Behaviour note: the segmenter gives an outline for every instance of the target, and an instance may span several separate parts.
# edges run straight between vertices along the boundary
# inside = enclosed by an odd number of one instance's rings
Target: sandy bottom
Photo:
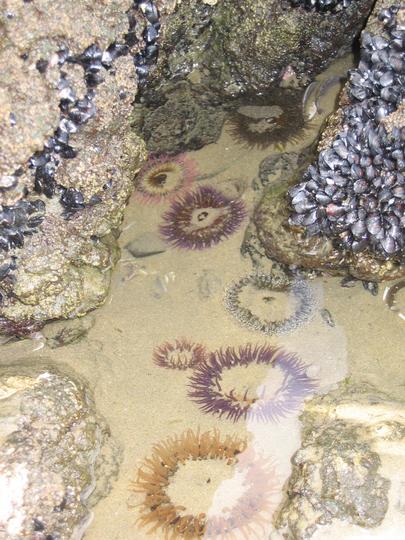
[[[188,154],[205,180],[195,182],[200,186],[212,186],[242,202],[248,214],[236,231],[213,247],[202,250],[179,249],[163,242],[158,228],[170,203],[146,204],[134,196],[127,210],[121,239],[122,257],[112,277],[111,294],[105,305],[89,316],[94,323],[86,338],[75,344],[54,349],[47,346],[33,352],[38,344],[27,340],[3,346],[2,355],[6,361],[28,356],[68,364],[91,382],[99,411],[107,418],[113,434],[123,449],[123,462],[112,492],[95,507],[93,520],[85,535],[86,540],[164,539],[164,533],[159,529],[151,534],[137,522],[142,512],[144,494],[131,491],[130,482],[136,479],[143,460],[152,454],[154,445],[167,441],[168,437],[180,437],[187,429],[200,434],[217,429],[222,439],[229,434],[248,444],[235,462],[212,459],[183,460],[166,491],[180,514],[208,515],[208,538],[273,538],[272,513],[281,499],[283,486],[291,471],[290,458],[300,445],[299,412],[304,400],[316,392],[326,392],[345,377],[372,383],[397,398],[404,396],[405,374],[405,321],[383,302],[384,285],[375,297],[358,284],[351,288],[342,288],[338,279],[323,277],[309,283],[316,301],[311,319],[288,334],[270,337],[243,327],[224,309],[224,290],[252,269],[251,260],[241,257],[240,248],[249,217],[261,194],[251,188],[261,160],[277,151],[272,146],[262,151],[249,151],[231,141],[226,125],[220,142]],[[301,373],[313,386],[293,402],[286,386],[297,375],[287,367],[275,369],[272,365],[256,367],[245,377],[248,367],[225,371],[217,389],[228,395],[235,389],[226,406],[240,406],[247,391],[247,399],[261,397],[270,412],[263,420],[253,414],[234,422],[226,416],[204,411],[203,405],[190,397],[192,369],[166,369],[153,362],[154,349],[165,343],[173,344],[177,338],[202,345],[210,352],[248,346],[278,346],[298,356]],[[283,295],[244,290],[241,296],[246,304],[257,307],[257,313],[270,319],[288,315],[294,307]],[[325,115],[332,109],[337,88],[333,88],[323,101],[324,113],[316,116],[301,142],[284,150],[291,151],[305,147],[314,136]],[[142,258],[133,256],[126,247],[147,233],[157,246],[157,254]],[[277,413],[271,406],[276,397],[282,404]],[[346,538],[342,527],[336,538]],[[405,292],[401,291],[400,303],[404,306]]]

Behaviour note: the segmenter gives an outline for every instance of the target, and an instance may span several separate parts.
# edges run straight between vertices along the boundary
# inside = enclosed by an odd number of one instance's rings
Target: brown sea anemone
[[[153,360],[158,366],[170,369],[185,370],[189,368],[193,368],[207,358],[207,351],[203,345],[184,339],[180,339],[173,342],[166,342],[154,349],[153,356]]]
[[[197,175],[196,163],[184,154],[175,156],[167,156],[151,157],[138,174],[135,181],[135,198],[140,202],[146,204],[156,204],[167,200],[171,200],[181,192],[189,187],[194,181]]]
[[[160,531],[165,539],[174,539],[181,538],[189,540],[202,538],[216,540],[234,539],[237,532],[246,538],[262,538],[263,526],[268,524],[274,509],[273,498],[279,486],[274,470],[269,461],[258,457],[250,450],[246,451],[246,441],[230,435],[222,437],[218,431],[201,433],[188,430],[179,436],[174,436],[155,446],[152,455],[146,459],[138,472],[138,477],[133,486],[135,491],[144,494],[139,519],[141,526],[150,527],[150,533]],[[188,512],[186,507],[175,503],[169,496],[170,487],[178,470],[189,462],[221,462],[226,467],[232,467],[230,472],[234,479],[239,477],[239,497],[228,506],[221,500],[222,509],[218,511],[200,512]],[[203,483],[209,485],[211,480],[207,471],[208,478]],[[193,480],[192,476],[186,481],[192,484]],[[202,490],[199,482],[195,490]],[[204,473],[208,465],[204,464]]]
[[[235,141],[249,150],[256,149],[264,150],[271,145],[282,148],[289,142],[295,143],[299,141],[303,130],[307,125],[302,105],[302,91],[290,90],[275,91],[263,96],[246,97],[245,102],[229,114],[227,121],[230,134]]]

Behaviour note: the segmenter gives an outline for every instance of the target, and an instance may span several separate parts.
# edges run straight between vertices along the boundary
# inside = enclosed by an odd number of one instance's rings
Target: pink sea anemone
[[[197,176],[197,168],[195,162],[184,154],[180,154],[176,156],[167,156],[151,157],[140,171],[135,180],[135,198],[140,202],[146,204],[157,204],[172,199],[192,184]]]

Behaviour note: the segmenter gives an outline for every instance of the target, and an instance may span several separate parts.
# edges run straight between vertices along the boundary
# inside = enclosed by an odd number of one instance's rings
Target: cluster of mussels
[[[290,3],[295,7],[302,7],[307,10],[315,10],[320,12],[335,11],[340,9],[349,7],[353,0],[290,0]]]
[[[290,218],[290,224],[304,226],[309,235],[321,234],[334,239],[338,245],[356,252],[367,250],[384,259],[395,257],[403,259],[405,252],[405,162],[404,154],[405,127],[389,127],[388,116],[398,109],[404,98],[405,86],[405,68],[404,51],[405,29],[397,20],[398,7],[394,7],[379,12],[379,19],[385,26],[385,37],[363,33],[361,60],[357,68],[351,71],[347,91],[351,103],[343,110],[342,129],[329,148],[320,152],[317,162],[309,167],[304,176],[304,181],[290,189],[289,196],[294,210]]]
[[[103,71],[112,68],[114,60],[121,56],[132,54],[136,72],[140,86],[144,85],[151,65],[156,62],[158,54],[157,40],[160,27],[158,10],[151,0],[135,0],[132,8],[128,13],[129,27],[122,43],[114,42],[103,51],[95,44],[88,47],[79,55],[72,55],[67,47],[61,48],[52,60],[60,67],[60,78],[58,84],[61,114],[59,124],[53,135],[47,140],[42,151],[36,153],[29,159],[29,167],[33,170],[35,180],[34,187],[36,192],[50,198],[58,194],[68,216],[73,212],[84,207],[84,197],[79,190],[58,186],[55,180],[55,172],[62,159],[74,159],[78,153],[69,143],[70,135],[77,132],[81,125],[85,124],[96,115],[96,107],[94,101],[97,86],[104,80]],[[22,200],[11,206],[0,206],[0,251],[23,246],[24,235],[33,233],[43,219],[45,212],[45,204],[40,200],[31,201]],[[65,63],[79,64],[83,68],[87,94],[81,99],[77,98],[75,91],[62,67]],[[20,169],[12,176],[3,178],[0,183],[0,191],[13,188],[24,170]],[[48,69],[48,61],[41,60],[35,66],[43,74]],[[137,13],[141,13],[143,28],[137,32]],[[90,205],[100,202],[99,197],[95,196],[89,201]],[[144,45],[139,50],[140,35]],[[136,52],[132,49],[137,45]]]

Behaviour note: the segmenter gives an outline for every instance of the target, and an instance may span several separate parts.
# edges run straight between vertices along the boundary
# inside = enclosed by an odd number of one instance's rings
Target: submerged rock
[[[65,321],[66,320],[52,322],[48,324],[43,328],[42,333],[43,336],[46,340],[46,345],[52,349],[61,347],[77,343],[86,337],[93,326],[95,322],[93,315],[89,314],[87,316]]]
[[[212,96],[198,92],[186,80],[173,85],[163,98],[164,103],[147,107],[135,107],[135,128],[144,137],[148,150],[155,154],[167,153],[172,154],[179,153],[185,150],[195,150],[214,142],[219,138],[225,117],[224,113],[219,106],[215,106]]]
[[[394,527],[402,527],[395,519],[399,516],[398,502],[403,474],[398,475],[405,453],[405,403],[393,401],[389,396],[366,384],[356,385],[342,383],[340,388],[324,396],[318,397],[307,403],[301,419],[303,424],[302,446],[292,459],[293,470],[288,482],[286,496],[278,512],[276,525],[285,540],[308,540],[317,532],[316,538],[326,538],[332,529],[339,531],[344,523],[355,531],[359,528],[379,528],[381,538],[385,538],[384,530],[391,531],[392,523],[385,522],[389,508]]]
[[[19,540],[23,538],[42,540],[51,538],[60,540],[81,539],[91,520],[90,508],[109,492],[111,482],[118,471],[120,453],[111,436],[106,422],[96,411],[91,393],[84,382],[75,375],[45,365],[39,366],[24,361],[18,365],[1,366],[0,374],[0,538],[7,540]]]

